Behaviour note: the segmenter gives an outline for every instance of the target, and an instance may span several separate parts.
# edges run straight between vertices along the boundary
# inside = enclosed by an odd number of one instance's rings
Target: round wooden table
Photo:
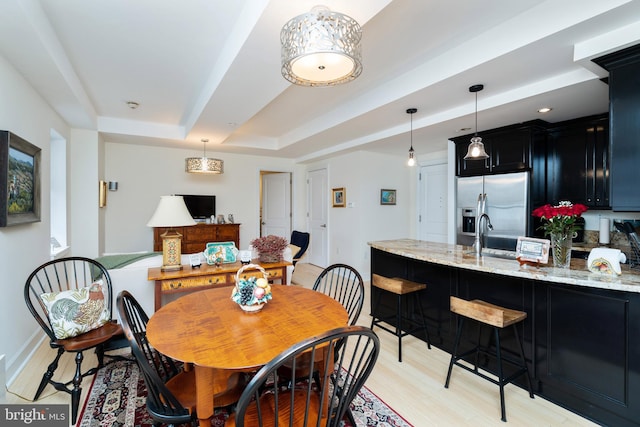
[[[158,351],[180,361],[193,363],[195,367],[198,417],[201,425],[206,425],[213,412],[213,385],[216,374],[220,376],[220,370],[241,370],[258,368],[266,364],[277,355],[294,344],[332,329],[348,325],[348,315],[343,306],[336,300],[319,292],[296,286],[273,285],[272,298],[261,311],[254,313],[244,312],[231,298],[232,287],[216,288],[186,295],[164,306],[152,315],[147,325],[147,336],[149,341]]]

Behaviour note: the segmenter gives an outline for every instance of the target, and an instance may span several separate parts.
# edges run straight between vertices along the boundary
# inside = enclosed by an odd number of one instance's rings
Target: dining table
[[[200,426],[210,426],[210,419],[214,413],[214,384],[220,384],[221,376],[228,377],[232,372],[257,370],[283,351],[297,343],[336,328],[347,326],[348,316],[346,309],[336,300],[322,293],[294,285],[272,285],[272,299],[258,312],[247,312],[231,299],[232,287],[214,288],[185,295],[163,306],[151,316],[147,324],[147,338],[151,345],[162,353],[175,359],[192,365],[195,372],[197,411]]]

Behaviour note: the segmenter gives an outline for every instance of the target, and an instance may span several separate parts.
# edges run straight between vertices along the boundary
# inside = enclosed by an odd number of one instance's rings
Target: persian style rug
[[[146,387],[135,362],[127,361],[117,361],[102,368],[96,374],[83,409],[75,427],[151,427],[153,423],[146,410]],[[411,425],[364,386],[351,406],[356,423],[356,427],[412,427]],[[226,412],[221,411],[212,418],[212,427],[223,427],[227,416]]]

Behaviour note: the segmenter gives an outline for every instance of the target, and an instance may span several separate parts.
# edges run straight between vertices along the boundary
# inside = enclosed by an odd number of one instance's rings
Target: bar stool
[[[504,386],[512,382],[521,375],[525,375],[530,397],[534,398],[531,381],[529,375],[522,344],[520,340],[516,325],[528,317],[526,312],[508,309],[479,300],[466,301],[451,295],[450,300],[450,310],[459,316],[459,324],[445,384],[445,388],[448,388],[452,371],[454,364],[463,368],[499,386],[501,406],[501,420],[506,422],[506,417],[504,393]],[[474,348],[461,354],[457,354],[458,348],[462,333],[465,317],[478,322],[480,327],[478,334],[478,343]],[[520,361],[513,360],[502,354],[500,343],[500,331],[511,325],[518,345]],[[480,353],[497,358],[498,367],[497,380],[484,374],[478,370],[478,361]],[[495,353],[490,351],[488,347],[482,347],[480,343],[480,336],[483,326],[489,326],[493,328],[495,339]],[[503,366],[504,361],[518,368],[512,375],[505,377]],[[462,358],[475,353],[475,360],[473,368],[459,362]]]
[[[375,326],[393,334],[398,337],[398,360],[402,363],[402,337],[413,333],[418,330],[423,329],[426,335],[428,349],[431,349],[431,343],[419,294],[422,290],[426,289],[426,285],[399,278],[389,278],[374,274],[372,276],[372,286],[397,295],[397,302],[396,313],[392,315],[383,317],[376,317],[375,314],[381,299],[381,295],[378,295],[372,311],[372,317],[371,330]],[[414,303],[418,306],[420,317],[419,321],[403,315],[402,308],[403,295],[413,297]],[[380,324],[394,318],[396,325],[394,330],[387,326]],[[402,331],[402,322],[403,322],[413,328]]]

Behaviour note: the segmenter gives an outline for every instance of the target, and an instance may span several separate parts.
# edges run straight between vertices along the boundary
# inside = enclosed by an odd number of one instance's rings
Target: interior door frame
[[[288,199],[289,207],[289,230],[288,234],[290,234],[285,238],[289,239],[293,228],[293,199],[293,173],[290,171],[276,171],[260,170],[259,175],[259,203],[258,222],[258,226],[259,236],[262,237],[263,233],[263,216],[264,202],[263,179],[264,175],[275,174],[288,174],[291,184],[289,188],[289,195]]]

